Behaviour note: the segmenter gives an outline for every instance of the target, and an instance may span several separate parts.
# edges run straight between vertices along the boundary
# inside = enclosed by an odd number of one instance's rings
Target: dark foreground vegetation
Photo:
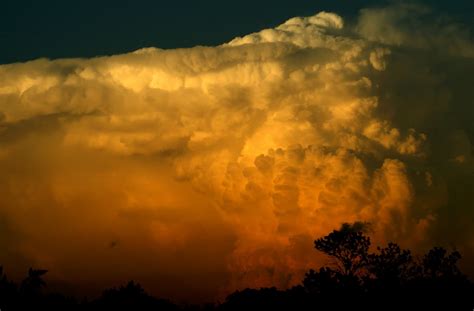
[[[42,270],[30,269],[26,278],[19,284],[11,283],[0,267],[0,307],[2,311],[17,310],[474,310],[474,285],[459,269],[457,264],[461,256],[458,251],[449,252],[442,248],[436,246],[420,258],[416,257],[408,250],[401,249],[397,244],[391,243],[384,247],[378,247],[374,253],[369,251],[370,239],[365,233],[367,225],[362,223],[348,224],[315,241],[315,248],[329,256],[331,263],[329,267],[322,267],[317,271],[311,270],[307,272],[301,284],[287,290],[279,290],[275,288],[247,289],[230,294],[223,303],[214,305],[194,306],[178,306],[167,300],[154,298],[146,293],[138,283],[130,282],[124,286],[105,290],[99,298],[88,301],[81,301],[56,293],[47,293],[43,277],[48,271]]]

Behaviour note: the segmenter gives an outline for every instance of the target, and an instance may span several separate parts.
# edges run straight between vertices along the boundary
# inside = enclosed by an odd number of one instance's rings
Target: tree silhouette
[[[31,297],[39,296],[42,290],[46,285],[45,281],[41,277],[46,274],[48,270],[37,269],[29,268],[28,272],[28,276],[22,282],[20,287],[20,291],[23,295]]]
[[[0,266],[0,308],[4,309],[8,309],[9,308],[13,305],[17,295],[17,288],[15,284],[11,281],[9,281],[6,275],[3,270],[3,266]]]
[[[452,309],[463,308],[473,305],[470,298],[474,293],[473,286],[458,268],[457,263],[461,257],[460,253],[456,251],[449,253],[443,248],[436,247],[431,250],[419,260],[415,260],[410,251],[402,249],[396,243],[389,243],[384,247],[378,247],[375,253],[369,253],[370,239],[365,233],[368,224],[357,222],[353,224],[343,224],[339,230],[334,230],[328,235],[315,240],[315,248],[332,258],[336,269],[324,267],[317,272],[311,270],[305,275],[303,286],[308,294],[319,301],[319,305],[334,309],[362,307],[366,309],[390,309],[397,310],[406,308],[407,301],[413,305],[423,309],[428,307],[435,308],[441,304],[450,303]],[[389,300],[391,305],[386,305]]]
[[[367,265],[368,261],[368,252],[370,244],[370,238],[363,234],[367,227],[367,224],[359,222],[352,224],[344,223],[339,230],[335,230],[326,236],[318,239],[314,242],[316,249],[324,253],[334,259],[334,263],[340,273],[346,276],[353,276],[357,274],[357,272]]]
[[[461,259],[461,255],[457,250],[449,254],[447,252],[444,248],[438,247],[433,247],[424,257],[422,262],[423,266],[423,271],[425,276],[433,279],[440,278],[444,278],[463,277],[461,271],[457,266],[457,262]]]
[[[462,255],[457,251],[450,252],[440,247],[434,247],[421,257],[413,256],[410,250],[404,249],[394,243],[377,247],[374,253],[369,251],[371,240],[366,234],[368,224],[357,222],[352,224],[345,223],[340,228],[314,241],[315,248],[329,256],[335,265],[331,267],[321,267],[317,270],[312,269],[307,272],[301,284],[285,290],[276,288],[244,289],[230,294],[222,304],[208,304],[204,306],[186,305],[178,306],[165,299],[158,299],[146,293],[142,286],[132,280],[125,285],[105,290],[99,298],[79,303],[74,299],[60,294],[47,292],[43,278],[47,270],[29,268],[27,276],[18,287],[8,279],[0,265],[0,309],[8,311],[23,310],[141,310],[311,310],[404,310],[408,309],[437,310],[442,306],[444,310],[473,310],[474,285],[461,271],[457,265]]]
[[[399,284],[402,280],[406,280],[416,275],[416,270],[410,250],[402,250],[396,243],[389,243],[387,247],[377,247],[378,253],[370,254],[368,258],[368,270],[372,277],[376,279],[381,283],[394,285]]]

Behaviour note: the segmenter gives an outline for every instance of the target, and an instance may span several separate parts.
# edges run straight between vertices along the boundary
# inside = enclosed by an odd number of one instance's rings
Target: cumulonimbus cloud
[[[423,248],[434,243],[451,243],[470,252],[474,245],[474,233],[468,224],[474,214],[472,210],[474,111],[469,80],[474,71],[474,46],[468,34],[461,26],[431,18],[432,12],[425,7],[401,5],[361,11],[357,25],[345,25],[342,17],[325,11],[310,17],[294,17],[281,25],[236,39],[220,46],[169,50],[149,48],[122,55],[84,59],[40,60],[0,66],[0,220],[2,231],[0,260],[13,267],[15,262],[49,267],[58,282],[88,281],[95,278],[107,282],[136,277],[159,293],[176,296],[210,297],[220,290],[230,290],[246,286],[289,286],[299,282],[305,270],[323,261],[312,249],[312,240],[347,221],[371,221],[376,242],[395,240],[407,246]]]

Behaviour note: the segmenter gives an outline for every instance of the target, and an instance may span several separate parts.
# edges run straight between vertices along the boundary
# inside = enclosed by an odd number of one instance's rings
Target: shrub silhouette
[[[113,288],[105,290],[100,298],[92,304],[98,310],[177,310],[178,308],[173,304],[167,300],[155,298],[147,294],[140,284],[130,280],[125,286],[121,286],[118,288]]]

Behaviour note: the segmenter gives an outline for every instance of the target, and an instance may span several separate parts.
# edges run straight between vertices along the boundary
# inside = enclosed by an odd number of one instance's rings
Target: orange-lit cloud
[[[109,285],[119,280],[138,279],[157,294],[175,297],[210,297],[243,286],[288,286],[298,283],[306,269],[325,262],[312,248],[313,239],[348,221],[371,221],[375,242],[394,240],[408,246],[421,248],[432,243],[452,243],[470,249],[474,234],[468,225],[474,214],[471,210],[474,165],[472,143],[474,133],[471,85],[467,82],[474,71],[474,45],[461,27],[431,19],[429,9],[403,5],[379,9],[363,9],[356,25],[345,25],[342,16],[324,12],[305,18],[293,18],[279,26],[236,39],[220,46],[170,50],[147,48],[129,54],[88,59],[41,60],[0,66],[0,222],[2,230],[0,261],[10,268],[33,264],[51,269],[51,277],[59,281],[88,284],[94,279]]]

